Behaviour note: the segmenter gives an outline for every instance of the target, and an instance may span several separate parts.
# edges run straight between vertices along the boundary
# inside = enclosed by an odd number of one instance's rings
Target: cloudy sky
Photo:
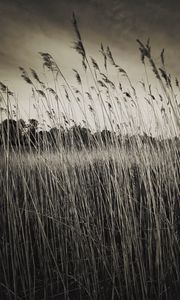
[[[41,50],[48,51],[58,57],[60,62],[68,67],[68,61],[74,57],[68,57],[67,53],[73,55],[70,48],[74,39],[71,21],[73,11],[76,13],[80,21],[80,25],[83,37],[87,45],[96,52],[101,41],[110,45],[114,48],[120,62],[126,63],[125,58],[137,64],[137,51],[136,38],[144,39],[151,38],[151,42],[157,56],[164,46],[167,51],[167,56],[170,67],[177,73],[180,73],[178,63],[180,56],[180,32],[179,28],[180,20],[180,13],[179,15],[180,3],[178,0],[135,0],[55,0],[51,1],[47,0],[0,0],[0,37],[1,41],[0,48],[0,75],[3,79],[13,76],[18,66],[23,64],[28,65],[29,63],[36,65],[38,57],[37,52]]]
[[[180,4],[179,0],[102,0],[4,0],[0,0],[0,80],[6,83],[15,90],[25,93],[24,83],[22,81],[18,67],[22,66],[26,68],[32,67],[39,71],[41,67],[41,62],[38,52],[41,51],[50,52],[56,59],[58,63],[70,79],[71,69],[77,66],[80,59],[72,48],[74,38],[75,38],[71,22],[73,10],[76,13],[79,23],[84,41],[90,55],[97,56],[101,41],[106,45],[110,45],[117,61],[121,66],[125,68],[133,79],[141,80],[141,74],[140,61],[136,39],[145,40],[150,37],[154,55],[157,62],[161,61],[159,55],[163,47],[166,49],[166,59],[169,70],[176,76],[180,76],[179,60],[180,62],[180,32],[179,28],[180,20]]]

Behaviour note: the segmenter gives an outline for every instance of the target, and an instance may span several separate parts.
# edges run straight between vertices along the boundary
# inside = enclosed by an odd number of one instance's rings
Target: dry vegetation
[[[61,147],[50,151],[48,147],[40,148],[36,139],[35,143],[27,143],[29,147],[14,149],[10,143],[9,127],[6,132],[6,138],[2,137],[3,146],[0,163],[0,190],[1,194],[0,227],[0,299],[33,299],[89,299],[93,300],[138,299],[178,299],[180,291],[180,207],[179,203],[180,187],[179,177],[180,173],[179,152],[179,102],[176,93],[179,89],[179,82],[175,79],[175,87],[170,76],[166,71],[163,50],[161,54],[161,68],[157,67],[151,55],[150,41],[145,45],[138,41],[140,48],[142,62],[146,70],[147,59],[163,92],[155,98],[151,86],[142,82],[142,87],[146,94],[145,100],[150,107],[158,130],[164,126],[164,135],[153,140],[146,134],[139,100],[135,90],[126,72],[114,60],[110,48],[105,49],[101,44],[101,51],[104,63],[104,74],[94,59],[89,60],[74,15],[73,22],[77,38],[75,48],[81,56],[85,74],[89,72],[95,85],[86,93],[79,72],[74,70],[78,84],[76,90],[69,84],[51,55],[47,53],[41,53],[45,67],[54,75],[56,89],[46,86],[39,78],[36,72],[32,70],[33,80],[22,67],[22,77],[32,86],[37,105],[39,96],[47,111],[52,126],[67,132],[70,128],[73,111],[64,109],[62,119],[65,123],[60,123],[60,111],[64,104],[57,86],[59,76],[63,81],[66,101],[70,107],[72,101],[76,102],[85,119],[85,125],[90,129],[87,116],[87,107],[93,116],[97,131],[99,126],[94,104],[97,100],[100,104],[103,120],[115,135],[124,130],[121,136],[123,143],[119,144],[116,139],[109,145],[100,143],[94,147],[81,147],[80,151],[72,145],[69,151]],[[18,115],[18,107],[13,112],[11,102],[14,94],[1,82],[2,110],[6,111],[8,120]],[[118,86],[109,79],[107,69],[109,62],[127,81],[129,85],[128,91],[118,81]],[[120,101],[124,101],[126,109],[124,120],[118,105]],[[29,135],[29,126],[23,125],[23,135]],[[53,109],[51,96],[55,97],[57,111]],[[158,107],[166,122],[159,120]],[[40,120],[41,118],[40,108],[35,106]],[[131,110],[135,110],[133,123]],[[131,120],[130,125],[126,120],[129,116]],[[170,133],[173,138],[166,138]],[[133,142],[129,135],[133,135]],[[122,121],[125,125],[121,128]]]

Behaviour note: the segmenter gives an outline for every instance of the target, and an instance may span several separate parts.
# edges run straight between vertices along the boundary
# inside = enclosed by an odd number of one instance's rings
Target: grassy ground
[[[28,154],[17,153],[11,154],[7,163],[6,157],[2,155],[0,163],[1,215],[0,240],[0,264],[1,272],[0,285],[0,299],[134,299],[177,299],[180,286],[179,281],[180,262],[179,257],[180,212],[179,203],[179,169],[178,150],[172,145],[154,149],[147,145],[130,151],[120,148],[98,149],[91,151],[47,153],[40,155],[34,153]]]

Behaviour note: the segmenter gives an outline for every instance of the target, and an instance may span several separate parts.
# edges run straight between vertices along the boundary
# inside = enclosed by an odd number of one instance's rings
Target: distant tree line
[[[170,144],[175,142],[179,147],[180,143],[180,140],[177,138],[166,140],[158,140],[151,136],[149,136],[145,133],[142,135],[131,136],[118,134],[109,130],[105,129],[101,131],[93,133],[88,128],[78,125],[74,125],[69,128],[65,128],[61,127],[60,129],[56,127],[51,128],[49,131],[44,130],[39,130],[38,123],[37,119],[29,119],[27,123],[22,119],[18,120],[10,119],[5,119],[0,125],[0,147],[1,151],[8,149],[18,151],[18,150],[27,151],[44,151],[48,150],[54,151],[63,148],[68,150],[75,149],[81,150],[81,149],[85,148],[89,149],[100,146],[107,146],[116,145],[124,147],[129,148],[133,147],[138,144],[147,144],[155,147],[159,145],[162,146],[164,142]]]

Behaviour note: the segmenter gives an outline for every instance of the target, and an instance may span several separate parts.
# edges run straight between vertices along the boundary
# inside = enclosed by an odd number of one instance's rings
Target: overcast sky
[[[159,55],[163,47],[166,49],[167,64],[171,72],[176,76],[180,75],[179,63],[180,59],[180,0],[68,0],[0,0],[0,80],[6,82],[14,89],[24,89],[18,68],[20,65],[26,68],[31,67],[40,70],[41,61],[37,51],[50,52],[56,59],[65,72],[70,76],[72,67],[77,66],[79,58],[72,48],[73,40],[75,38],[71,22],[73,10],[76,13],[79,23],[84,41],[90,54],[96,56],[102,41],[105,45],[110,45],[116,58],[118,63],[127,70],[131,77],[135,79],[140,75],[140,61],[136,39],[137,38],[144,40],[150,37],[153,50],[156,61],[160,62]]]
[[[136,42],[136,38],[145,39],[149,37],[151,38],[153,48],[157,51],[165,47],[167,49],[168,61],[174,72],[179,73],[177,61],[179,61],[180,55],[180,32],[179,28],[180,20],[180,13],[179,15],[180,3],[178,0],[135,0],[55,0],[51,1],[47,0],[0,0],[0,61],[1,77],[5,78],[3,72],[9,71],[9,75],[20,65],[24,63],[28,65],[30,63],[34,64],[37,57],[37,51],[45,49],[44,51],[50,50],[55,55],[64,55],[64,49],[70,48],[73,38],[73,31],[71,23],[72,11],[76,13],[80,21],[80,26],[85,42],[91,44],[95,51],[97,50],[101,41],[107,42],[112,47],[118,49],[120,54],[124,53],[124,57],[119,55],[119,62],[128,54],[130,60],[135,60],[138,55]],[[69,58],[62,56],[62,62],[68,62]],[[118,55],[117,49],[116,54]]]

